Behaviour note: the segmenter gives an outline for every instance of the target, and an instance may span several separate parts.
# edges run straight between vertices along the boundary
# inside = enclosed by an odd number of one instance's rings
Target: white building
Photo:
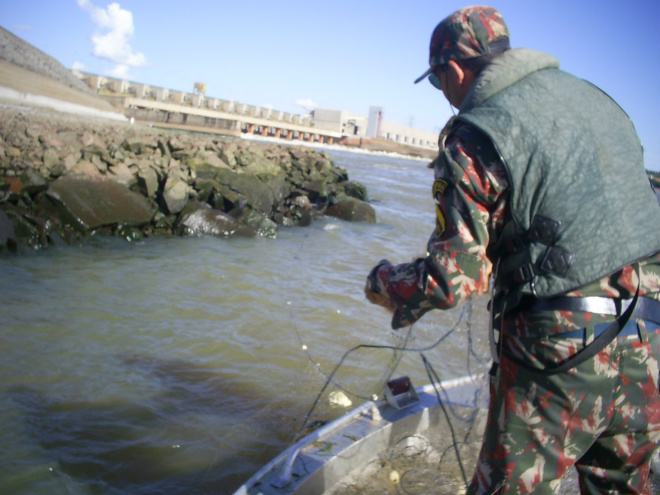
[[[339,110],[321,109],[315,109],[312,113],[315,128],[337,132],[350,137],[377,138],[408,145],[432,149],[436,149],[438,138],[437,134],[387,122],[384,117],[384,111],[382,107],[371,107],[367,117]]]
[[[371,106],[369,110],[368,126],[367,128],[366,137],[371,138],[380,138],[381,136],[383,120],[383,116],[384,112],[382,107],[375,107]]]
[[[315,127],[321,129],[339,133],[350,136],[363,137],[366,135],[367,123],[367,118],[363,116],[340,110],[320,109],[312,110],[312,116]]]

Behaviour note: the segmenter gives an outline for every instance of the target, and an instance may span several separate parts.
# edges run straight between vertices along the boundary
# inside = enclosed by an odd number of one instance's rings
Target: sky
[[[367,116],[371,106],[383,107],[385,121],[437,133],[452,114],[445,97],[425,80],[414,86],[413,81],[427,69],[430,34],[439,21],[459,8],[475,3],[450,0],[336,0],[330,3],[308,0],[184,0],[124,0],[116,2],[101,0],[1,0],[0,5],[0,25],[60,62],[65,67],[191,93],[196,82],[206,84],[206,96],[299,114],[315,108],[336,109]],[[645,168],[660,172],[660,0],[497,0],[489,4],[501,12],[511,32],[511,46],[540,50],[558,57],[562,68],[597,85],[617,101],[630,116],[645,147]]]

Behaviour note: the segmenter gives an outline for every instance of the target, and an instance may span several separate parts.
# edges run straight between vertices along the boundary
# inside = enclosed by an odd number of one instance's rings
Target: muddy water
[[[382,257],[401,263],[424,253],[426,240],[434,224],[430,194],[431,174],[423,162],[386,157],[332,152],[335,162],[368,187],[378,218],[378,224],[351,224],[324,217],[307,228],[281,229],[277,239],[157,239],[133,244],[99,238],[82,247],[57,249],[17,257],[0,258],[0,494],[70,493],[193,494],[230,493],[292,441],[332,370],[347,350],[362,344],[428,347],[463,318],[460,328],[427,355],[442,378],[451,378],[479,368],[485,354],[485,300],[476,300],[471,315],[457,311],[428,315],[410,331],[390,331],[388,314],[364,301],[362,290],[367,271]],[[348,355],[327,391],[343,389],[354,404],[381,392],[384,379],[408,373],[420,385],[427,381],[418,353],[365,348]],[[322,397],[311,418],[328,420],[344,412]],[[471,343],[478,350],[474,355],[467,351]]]

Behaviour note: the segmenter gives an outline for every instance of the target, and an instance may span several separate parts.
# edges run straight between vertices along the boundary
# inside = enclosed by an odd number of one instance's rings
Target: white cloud
[[[300,106],[307,109],[308,108],[314,108],[318,106],[311,98],[306,98],[304,99],[297,99],[295,103]]]
[[[77,71],[87,71],[87,67],[82,63],[77,61],[72,64],[72,70]]]
[[[124,64],[117,64],[112,70],[105,71],[105,75],[118,79],[130,79],[129,72],[129,66]]]
[[[132,12],[121,8],[118,3],[110,3],[106,9],[95,6],[88,0],[76,0],[79,6],[91,16],[92,20],[97,26],[98,30],[91,38],[93,45],[93,54],[99,57],[104,58],[119,65],[112,71],[127,72],[129,67],[138,67],[145,66],[147,62],[144,53],[134,53],[129,41],[134,33],[133,16]]]

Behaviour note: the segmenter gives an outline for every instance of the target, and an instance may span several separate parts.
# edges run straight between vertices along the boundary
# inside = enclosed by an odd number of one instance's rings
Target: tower
[[[371,138],[376,138],[380,137],[381,133],[381,125],[383,118],[383,107],[375,107],[371,106],[369,110],[369,114],[366,135],[366,137]]]

